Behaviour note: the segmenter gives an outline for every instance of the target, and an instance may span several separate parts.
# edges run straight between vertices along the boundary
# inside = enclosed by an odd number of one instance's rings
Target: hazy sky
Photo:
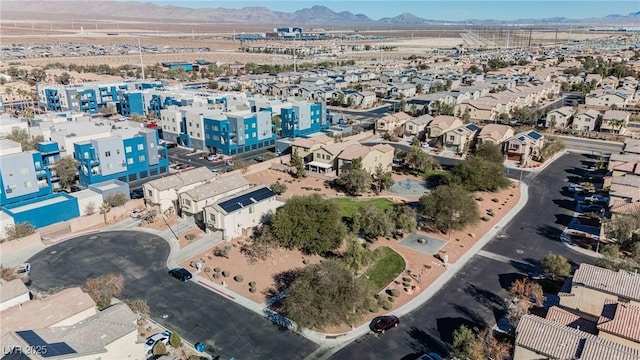
[[[364,14],[376,20],[383,17],[392,17],[408,12],[427,19],[444,20],[491,19],[506,20],[528,18],[545,18],[556,17],[579,18],[600,17],[612,14],[618,14],[627,15],[628,13],[640,11],[640,0],[564,0],[558,1],[536,0],[496,0],[492,1],[480,0],[415,0],[411,1],[401,0],[397,1],[379,0],[333,0],[315,1],[299,0],[279,1],[257,0],[252,1],[236,0],[211,1],[205,0],[146,0],[161,5],[173,4],[177,6],[194,7],[208,7],[239,8],[253,6],[263,6],[275,11],[290,12],[315,5],[321,5],[326,6],[337,12],[344,11],[349,11],[356,14]]]

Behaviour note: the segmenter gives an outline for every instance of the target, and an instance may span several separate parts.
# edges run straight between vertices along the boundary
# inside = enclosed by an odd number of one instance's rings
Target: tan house
[[[564,128],[568,127],[570,122],[571,118],[575,112],[574,107],[565,106],[551,111],[546,115],[545,122],[545,128]]]
[[[507,140],[504,149],[509,160],[519,161],[524,166],[528,165],[531,160],[539,156],[544,145],[544,135],[532,130],[517,134]]]
[[[640,275],[636,273],[623,270],[614,271],[583,263],[576,271],[573,276],[567,280],[567,284],[569,293],[563,292],[559,293],[561,306],[577,310],[590,315],[599,317],[608,298],[617,301],[622,301],[635,306],[640,306]]]
[[[376,133],[381,134],[387,133],[392,134],[400,135],[403,129],[403,125],[412,118],[409,114],[401,111],[397,113],[385,115],[384,117],[377,119],[375,125]]]
[[[426,134],[427,139],[437,139],[441,138],[444,134],[450,131],[463,125],[462,120],[454,116],[444,115],[438,115],[429,123],[427,127]]]
[[[157,207],[159,212],[163,213],[167,211],[177,211],[178,207],[178,194],[182,192],[187,191],[207,182],[214,178],[215,174],[206,167],[200,167],[173,175],[150,181],[143,185],[144,193],[144,197],[147,205],[153,207]]]
[[[0,311],[2,311],[15,306],[30,301],[30,293],[28,289],[25,285],[22,279],[15,279],[10,281],[6,281],[0,278]]]
[[[640,139],[636,139],[628,138],[624,140],[624,147],[623,149],[624,153],[640,154]]]
[[[584,109],[578,111],[574,116],[572,125],[572,129],[576,130],[585,131],[593,131],[596,127],[599,115],[601,114],[597,111],[592,109]]]
[[[611,132],[618,134],[624,134],[630,118],[629,112],[620,110],[606,110],[602,118],[601,131]]]
[[[533,360],[552,359],[573,360],[577,359],[584,360],[602,360],[606,359],[627,360],[637,360],[640,356],[640,351],[636,349],[590,333],[566,325],[561,321],[557,321],[532,315],[524,315],[520,320],[517,327],[513,358],[515,360]]]
[[[425,140],[425,135],[426,127],[434,118],[429,115],[423,115],[412,119],[408,121],[404,124],[404,136],[415,136],[422,140]]]
[[[107,360],[138,359],[142,360],[146,358],[144,342],[138,341],[138,329],[136,322],[138,318],[125,303],[119,303],[111,306],[91,316],[72,325],[27,330],[18,332],[10,332],[0,338],[0,342],[5,349],[19,348],[24,349],[31,349],[27,358],[34,359],[44,359],[53,358],[45,349],[55,348],[59,355],[54,358],[86,360],[95,359]],[[48,346],[34,347],[31,342],[36,337],[40,339]]]
[[[617,343],[622,344],[640,351],[640,307],[623,302],[611,299],[606,299],[597,326],[599,337],[613,341]]]
[[[272,190],[265,186],[258,186],[237,193],[233,195],[221,198],[213,204],[207,206],[203,209],[207,232],[214,229],[223,231],[223,240],[229,240],[237,237],[250,235],[248,230],[259,225],[265,216],[269,216],[275,212],[284,203],[276,199],[276,195]]]
[[[495,145],[500,145],[502,144],[514,135],[513,128],[507,125],[497,124],[486,124],[480,131],[477,137],[478,141],[478,144],[485,143],[491,143]]]
[[[355,159],[360,158],[362,162],[362,166],[364,170],[371,174],[375,173],[377,167],[380,167],[385,172],[391,171],[394,154],[394,148],[388,144],[379,144],[372,146],[368,146],[360,144],[354,144],[344,149],[337,157],[337,175],[339,176],[341,171],[349,168],[349,166]]]
[[[466,124],[466,125],[456,128],[447,132],[443,136],[443,143],[445,149],[453,151],[459,154],[462,154],[466,152],[475,139],[476,136],[480,130],[480,127],[474,124]]]
[[[292,153],[297,152],[298,154],[305,162],[313,160],[313,153],[317,150],[324,146],[332,144],[335,142],[334,138],[328,136],[323,134],[319,134],[310,138],[297,138],[293,141],[292,146]]]
[[[62,290],[56,293],[41,299],[34,299],[21,304],[21,306],[14,306],[0,312],[0,317],[2,320],[0,323],[0,337],[10,332],[25,330],[62,326],[71,326],[96,314],[97,312],[96,304],[90,296],[77,287]],[[50,310],[55,308],[55,312]]]
[[[585,97],[585,104],[588,105],[610,107],[615,105],[619,108],[625,107],[628,103],[630,99],[628,95],[620,92],[598,89],[593,91]]]
[[[205,184],[202,184],[190,190],[179,193],[179,203],[182,216],[193,216],[197,223],[204,223],[203,210],[207,205],[215,203],[220,199],[243,191],[250,187],[249,183],[242,175],[232,175],[232,176],[215,179]]]
[[[467,100],[454,106],[454,112],[457,114],[468,114],[471,120],[484,121],[492,121],[496,119],[501,112],[499,106],[499,101],[494,99],[484,98],[476,100]]]

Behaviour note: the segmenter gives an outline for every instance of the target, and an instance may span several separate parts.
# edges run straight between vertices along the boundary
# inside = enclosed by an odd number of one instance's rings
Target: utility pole
[[[144,69],[143,61],[141,48],[141,44],[140,39],[138,39],[139,51],[140,62],[141,72],[141,76],[143,80],[145,80],[145,76]]]
[[[293,54],[294,62],[293,60],[294,66],[294,73],[297,72],[297,60],[296,51],[297,53],[296,44],[296,40],[294,36],[293,43]]]
[[[532,29],[533,28],[529,29],[529,36],[528,43],[528,47],[531,47],[532,37]]]

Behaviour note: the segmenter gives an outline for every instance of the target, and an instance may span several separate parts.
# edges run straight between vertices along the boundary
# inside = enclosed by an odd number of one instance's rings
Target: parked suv
[[[169,271],[169,274],[177,279],[178,279],[185,282],[191,279],[192,278],[192,274],[187,270],[183,268],[176,268]]]

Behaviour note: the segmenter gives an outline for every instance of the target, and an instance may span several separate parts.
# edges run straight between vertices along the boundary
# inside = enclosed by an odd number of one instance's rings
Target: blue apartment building
[[[213,151],[227,155],[235,155],[262,148],[274,145],[277,137],[272,122],[272,111],[265,109],[255,112],[248,111],[244,112],[229,112],[214,116],[203,114],[205,145],[209,151]]]
[[[120,98],[121,93],[138,89],[144,89],[164,86],[161,82],[132,81],[134,82],[119,82],[115,83],[97,82],[63,85],[52,84],[40,85],[37,86],[37,91],[39,98],[39,105],[46,110],[51,111],[80,111],[91,114],[98,113],[100,108],[112,104],[119,106]]]
[[[283,107],[281,110],[281,135],[288,138],[303,137],[314,133],[327,131],[331,123],[327,120],[327,112],[325,103],[295,103],[290,107]]]
[[[15,224],[27,222],[37,228],[68,220],[79,216],[78,199],[62,192],[53,193],[53,184],[55,175],[50,167],[59,156],[58,143],[47,142],[38,144],[39,151],[28,151],[0,156],[0,207],[4,213],[13,218]]]
[[[126,182],[138,180],[168,172],[168,156],[166,146],[159,144],[158,132],[152,129],[140,128],[137,134],[130,137],[113,136],[74,144],[74,157],[80,163],[79,180],[81,185],[86,186],[114,179]]]

